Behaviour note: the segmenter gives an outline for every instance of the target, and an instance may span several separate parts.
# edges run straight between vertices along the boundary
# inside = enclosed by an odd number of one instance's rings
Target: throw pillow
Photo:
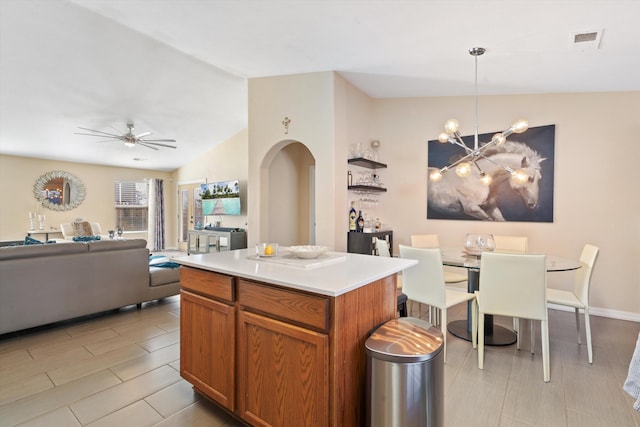
[[[101,240],[101,236],[97,235],[98,236],[75,236],[71,239],[75,242],[85,242]]]
[[[43,244],[43,242],[37,239],[33,238],[29,236],[26,236],[24,241],[24,245],[32,245]]]
[[[92,236],[93,234],[92,228],[89,222],[87,221],[77,221],[72,223],[73,229],[73,235],[76,236]]]

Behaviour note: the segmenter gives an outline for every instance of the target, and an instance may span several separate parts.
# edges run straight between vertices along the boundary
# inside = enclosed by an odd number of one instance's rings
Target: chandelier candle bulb
[[[512,125],[511,129],[512,129],[514,133],[522,133],[528,130],[528,123],[525,119],[521,119]]]
[[[517,169],[512,172],[511,173],[511,180],[516,183],[521,184],[522,184],[526,183],[529,179],[529,178],[528,174],[524,171],[520,169]]]
[[[437,182],[441,180],[443,176],[443,171],[438,170],[434,170],[430,175],[430,180],[433,182]]]
[[[505,141],[506,143],[506,137],[500,133],[498,133],[494,135],[492,139],[492,142],[495,142],[495,145],[499,145],[504,144]]]
[[[445,131],[449,134],[455,134],[459,128],[459,124],[458,120],[454,119],[450,119],[445,122]]]
[[[482,174],[481,172],[481,177],[480,179],[481,183],[487,186],[489,186],[492,182],[493,180],[491,176],[483,172]]]
[[[462,162],[457,165],[456,170],[456,174],[461,177],[466,177],[470,175],[471,171],[471,165],[467,162]]]

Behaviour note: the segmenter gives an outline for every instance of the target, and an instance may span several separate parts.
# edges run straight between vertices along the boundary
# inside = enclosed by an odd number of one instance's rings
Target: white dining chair
[[[495,244],[495,252],[516,253],[528,253],[528,237],[524,236],[493,235]],[[513,329],[518,331],[519,327],[518,322],[519,322],[518,318],[513,318]]]
[[[422,234],[420,235],[411,235],[411,246],[418,248],[440,248],[439,238],[437,234]],[[444,279],[446,284],[449,285],[458,284],[466,282],[469,276],[466,274],[459,273],[445,269],[444,272]]]
[[[417,264],[403,271],[403,291],[407,296],[409,300],[416,301],[439,309],[442,317],[441,328],[443,339],[444,362],[446,363],[447,321],[447,309],[459,304],[470,301],[474,301],[475,295],[471,293],[447,289],[444,280],[441,253],[439,248],[415,248],[399,244],[400,258],[418,260]],[[475,308],[475,303],[473,303],[472,322],[472,344],[475,349],[477,330]]]
[[[531,319],[533,328],[533,320],[540,320],[541,332],[543,367],[543,377],[545,382],[550,381],[548,320],[546,290],[546,255],[496,253],[484,252],[481,259],[481,270],[479,291],[475,291],[478,317],[477,324],[477,330],[484,331],[484,314],[511,316],[515,318]],[[478,348],[478,365],[480,369],[484,369],[484,334],[479,334],[477,342]],[[519,328],[516,332],[518,339],[517,348],[520,348],[520,333]],[[531,354],[534,351],[532,339]]]
[[[403,285],[402,276],[399,272],[396,276],[397,284],[397,310],[400,317],[408,317],[407,301],[407,297],[403,290]],[[391,257],[389,246],[387,240],[381,239],[374,237],[374,242],[376,250],[378,256],[385,257]]]
[[[495,244],[495,251],[499,252],[520,253],[528,253],[528,237],[524,236],[515,236],[493,235]]]
[[[547,289],[547,302],[550,303],[574,308],[576,321],[578,340],[578,344],[581,344],[581,334],[580,327],[579,310],[583,310],[584,314],[585,331],[588,355],[588,362],[591,364],[593,360],[591,334],[589,314],[589,295],[592,272],[599,253],[599,248],[587,243],[583,248],[580,258],[581,268],[577,269],[575,275],[573,290],[568,291],[551,288]]]
[[[383,239],[380,239],[376,237],[374,237],[375,241],[375,246],[378,256],[389,257],[391,256],[389,246],[387,241]]]

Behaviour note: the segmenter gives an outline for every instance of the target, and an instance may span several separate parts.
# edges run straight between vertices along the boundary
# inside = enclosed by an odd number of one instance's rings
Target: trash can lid
[[[386,322],[373,332],[370,337],[365,341],[366,353],[373,358],[396,362],[411,363],[425,361],[433,358],[438,355],[442,348],[443,338],[441,331],[430,323],[420,319],[408,317],[403,317]]]

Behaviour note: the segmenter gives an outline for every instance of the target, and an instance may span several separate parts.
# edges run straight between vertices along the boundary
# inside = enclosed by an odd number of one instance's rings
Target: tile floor
[[[182,426],[238,426],[243,425],[200,397],[179,375],[179,297],[172,297],[161,301],[145,304],[140,311],[133,306],[105,315],[66,324],[20,336],[0,337],[0,426]],[[594,364],[587,364],[586,349],[575,342],[574,316],[570,313],[550,310],[551,340],[551,383],[542,382],[542,369],[539,348],[531,355],[525,342],[519,352],[514,346],[486,348],[485,371],[477,369],[477,354],[467,342],[448,335],[448,362],[445,366],[445,426],[640,426],[640,414],[633,411],[631,398],[622,390],[640,324],[593,316]],[[450,320],[467,316],[463,306],[449,313]],[[497,318],[498,322],[507,326],[512,320]],[[411,313],[417,317],[419,307],[414,306]]]

